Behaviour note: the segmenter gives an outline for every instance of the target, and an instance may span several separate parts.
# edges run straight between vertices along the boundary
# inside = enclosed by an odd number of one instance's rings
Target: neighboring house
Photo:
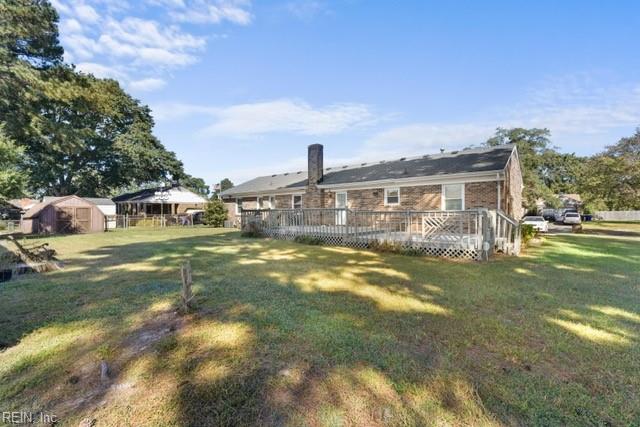
[[[518,153],[514,145],[507,145],[398,159],[323,168],[323,145],[315,144],[308,147],[308,170],[258,177],[222,192],[221,196],[228,209],[230,219],[236,223],[241,209],[340,208],[366,210],[464,210],[472,208],[500,209],[517,220],[523,215],[522,198],[522,177]]]
[[[26,234],[39,233],[78,233],[99,232],[105,230],[105,219],[104,215],[97,205],[90,201],[75,195],[61,197],[50,197],[46,198],[23,214],[21,222],[21,231]]]
[[[13,199],[5,201],[0,204],[0,219],[4,219],[19,220],[22,214],[39,202],[33,199],[27,198],[23,198],[21,199]]]
[[[159,187],[146,189],[131,193],[124,194],[113,198],[113,203],[115,201],[117,214],[142,215],[179,214],[193,212],[204,209],[207,199],[200,195],[193,192],[186,188],[176,184],[170,187]],[[163,192],[165,196],[161,199],[156,196],[156,192]]]
[[[558,197],[562,204],[564,209],[574,209],[578,210],[583,204],[580,194],[559,194]]]

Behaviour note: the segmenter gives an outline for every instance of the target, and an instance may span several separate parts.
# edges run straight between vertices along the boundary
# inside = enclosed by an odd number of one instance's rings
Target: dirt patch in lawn
[[[155,345],[162,340],[183,328],[188,319],[178,315],[176,311],[171,310],[159,313],[149,320],[136,327],[119,344],[112,346],[108,344],[101,346],[96,351],[86,355],[64,371],[68,376],[67,380],[53,389],[49,397],[53,412],[63,419],[68,415],[86,414],[89,418],[95,410],[121,400],[134,393],[137,386],[136,382],[122,377],[122,373],[130,364],[149,352],[155,351]],[[117,351],[109,349],[117,347]],[[44,396],[44,401],[49,400]]]

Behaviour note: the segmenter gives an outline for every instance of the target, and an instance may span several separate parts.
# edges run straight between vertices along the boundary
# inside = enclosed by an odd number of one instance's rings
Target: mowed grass
[[[595,234],[600,233],[614,235],[627,235],[636,237],[640,237],[640,221],[621,221],[617,222],[611,221],[590,221],[588,222],[583,222],[583,227],[586,232],[591,232]]]
[[[50,411],[61,418],[60,425],[77,425],[82,418],[97,419],[97,425],[176,426],[255,425],[326,426],[357,425],[640,425],[640,242],[639,238],[579,235],[551,236],[519,258],[499,257],[489,263],[459,262],[241,237],[231,230],[197,229],[141,230],[47,238],[66,266],[60,271],[0,285],[0,410]],[[195,297],[193,314],[175,315],[179,292],[179,266],[184,259],[192,260]],[[100,360],[109,362],[110,380],[100,382]]]

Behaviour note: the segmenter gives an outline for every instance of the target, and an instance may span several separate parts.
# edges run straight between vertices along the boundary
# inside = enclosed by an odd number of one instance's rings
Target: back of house
[[[483,208],[501,210],[514,219],[519,219],[523,216],[522,197],[523,184],[518,153],[514,144],[395,159],[324,168],[323,145],[313,144],[308,147],[308,170],[258,177],[222,192],[221,196],[227,206],[231,221],[237,223],[241,209],[348,208],[358,210],[378,211],[399,210],[424,211],[437,210],[450,211]]]

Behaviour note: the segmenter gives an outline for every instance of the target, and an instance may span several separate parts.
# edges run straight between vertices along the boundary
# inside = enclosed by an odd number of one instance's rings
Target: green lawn
[[[488,263],[460,262],[239,237],[238,232],[195,228],[123,232],[48,238],[65,263],[65,269],[0,285],[0,402],[0,410],[31,410],[53,412],[62,418],[61,425],[76,425],[84,417],[95,418],[99,425],[262,425],[321,426],[360,425],[640,425],[640,238],[581,235],[551,236],[519,258],[500,257]],[[190,257],[194,272],[195,310],[190,316],[176,316],[180,262]],[[108,360],[112,379],[101,383],[99,363]]]
[[[584,222],[583,227],[586,232],[595,234],[616,235],[638,237],[640,237],[640,221],[623,221],[619,222],[597,221],[592,221],[588,222]]]

